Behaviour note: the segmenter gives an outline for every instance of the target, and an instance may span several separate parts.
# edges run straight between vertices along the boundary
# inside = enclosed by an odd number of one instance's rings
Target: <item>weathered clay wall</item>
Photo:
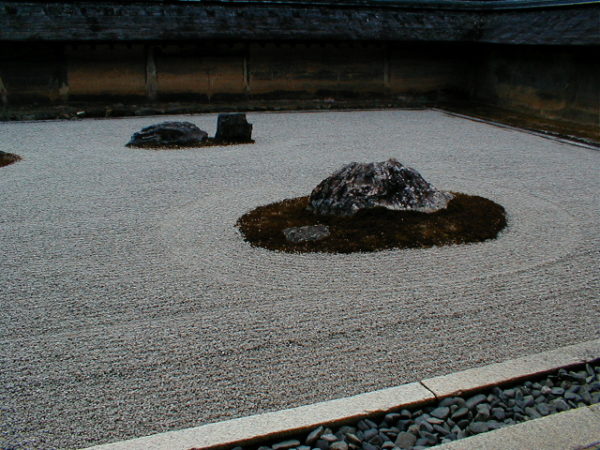
[[[195,42],[169,43],[0,43],[0,102],[11,105],[44,102],[54,103],[88,101],[101,102],[192,101],[202,103],[259,99],[270,100],[353,98],[402,100],[406,104],[430,105],[442,100],[472,100],[538,117],[598,126],[600,110],[600,63],[591,56],[597,52],[596,46],[516,46],[483,44],[351,42]]]
[[[600,125],[600,61],[593,56],[598,52],[598,47],[500,46],[485,46],[480,49],[479,63],[472,74],[471,89],[471,98],[489,104],[539,117],[596,125]]]
[[[413,95],[429,95],[435,97],[438,93],[462,89],[466,67],[461,56],[461,46],[429,45],[343,42],[222,43],[192,43],[60,44],[3,44],[0,59],[0,74],[8,103],[36,101],[125,100],[187,100],[210,101],[222,98],[289,98],[322,96]]]

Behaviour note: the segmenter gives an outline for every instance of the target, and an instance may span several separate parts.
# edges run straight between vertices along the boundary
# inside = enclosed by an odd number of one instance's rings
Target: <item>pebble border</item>
[[[497,386],[475,394],[447,397],[437,402],[398,410],[386,414],[363,419],[338,427],[319,426],[307,433],[258,445],[229,447],[233,450],[395,450],[407,449],[419,450],[457,440],[568,410],[600,403],[600,359],[569,370],[562,368],[548,375],[538,377],[516,384],[510,383],[502,388]]]
[[[374,416],[383,416],[389,412],[429,405],[448,397],[471,396],[486,389],[490,390],[497,386],[515,386],[519,383],[546,376],[563,368],[579,367],[585,364],[597,364],[600,359],[600,338],[514,359],[440,376],[381,390],[329,401],[208,424],[186,429],[166,432],[127,440],[97,445],[89,448],[96,450],[188,450],[193,448],[214,449],[230,449],[236,446],[257,446],[264,442],[279,442],[290,440],[290,436],[302,436],[321,425],[329,427],[345,424]],[[495,434],[526,426],[525,423],[512,427],[506,427]],[[553,416],[560,417],[564,414],[574,414],[583,409],[577,409]],[[458,440],[446,445],[454,445],[465,441]],[[485,432],[471,439],[486,437]]]

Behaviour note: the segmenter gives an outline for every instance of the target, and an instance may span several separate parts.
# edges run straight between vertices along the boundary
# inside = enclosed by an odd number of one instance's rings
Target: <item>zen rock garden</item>
[[[15,154],[6,152],[0,151],[0,167],[6,166],[21,160],[21,157]]]
[[[146,127],[140,131],[133,134],[126,146],[131,147],[157,149],[173,149],[194,147],[230,145],[248,143],[253,143],[252,136],[252,124],[248,123],[244,113],[232,113],[228,114],[219,114],[217,121],[217,131],[214,138],[209,137],[207,132],[202,130],[192,123],[188,122],[164,122]]]
[[[483,197],[447,192],[436,189],[415,170],[407,167],[393,158],[387,161],[370,163],[349,163],[315,186],[310,196],[290,199],[257,208],[239,218],[237,225],[245,239],[253,245],[275,250],[294,252],[325,252],[340,253],[365,252],[396,248],[414,248],[477,242],[495,238],[506,225],[506,215],[503,207]]]

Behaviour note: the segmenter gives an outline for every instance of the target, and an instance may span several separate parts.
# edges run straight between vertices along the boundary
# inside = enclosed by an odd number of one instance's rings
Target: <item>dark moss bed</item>
[[[15,154],[3,152],[0,152],[0,167],[6,166],[10,164],[14,163],[22,159],[21,157]]]
[[[445,209],[432,214],[410,211],[393,211],[383,208],[364,210],[351,217],[318,216],[307,210],[308,197],[295,198],[259,207],[242,216],[236,224],[244,237],[251,245],[287,252],[317,252],[340,253],[369,252],[387,249],[417,248],[478,242],[496,238],[498,234],[507,224],[505,211],[503,207],[483,197],[454,193],[455,197]],[[287,242],[282,230],[289,227],[298,227],[307,225],[325,225],[329,227],[331,235],[323,240],[298,243]]]
[[[200,148],[206,147],[223,146],[239,145],[246,144],[252,144],[256,142],[254,140],[243,142],[237,141],[233,142],[220,140],[217,140],[213,138],[207,138],[205,142],[188,145],[173,145],[169,146],[163,145],[136,145],[128,144],[125,146],[132,148],[144,149],[157,150],[178,150]]]

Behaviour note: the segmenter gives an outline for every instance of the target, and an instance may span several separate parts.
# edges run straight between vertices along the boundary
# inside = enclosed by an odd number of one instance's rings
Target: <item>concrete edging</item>
[[[187,429],[167,432],[139,438],[91,447],[95,450],[167,450],[187,450],[192,448],[215,449],[255,442],[264,439],[281,437],[309,430],[323,424],[338,424],[389,411],[401,407],[424,403],[452,395],[484,389],[496,385],[546,373],[561,368],[592,361],[600,357],[600,339],[589,341],[529,356],[411,383],[395,387],[295,408],[234,419]],[[508,427],[499,431],[514,428]]]

